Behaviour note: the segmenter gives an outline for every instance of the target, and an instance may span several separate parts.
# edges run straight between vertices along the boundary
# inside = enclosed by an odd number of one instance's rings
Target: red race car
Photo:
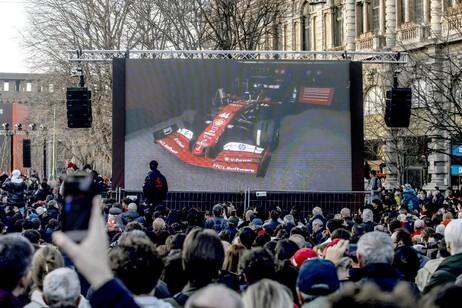
[[[323,88],[301,87],[290,89],[286,94],[287,99],[276,99],[276,95],[268,95],[272,93],[280,93],[281,88],[277,85],[255,84],[253,93],[258,93],[254,98],[247,91],[243,97],[238,97],[224,93],[223,89],[219,89],[213,104],[211,116],[199,117],[196,112],[186,112],[183,117],[183,123],[170,125],[154,132],[154,142],[180,159],[192,165],[223,171],[254,174],[258,177],[264,177],[270,162],[272,152],[276,150],[279,144],[280,125],[282,117],[287,114],[302,112],[309,104],[326,105],[331,105],[334,92],[334,88]]]

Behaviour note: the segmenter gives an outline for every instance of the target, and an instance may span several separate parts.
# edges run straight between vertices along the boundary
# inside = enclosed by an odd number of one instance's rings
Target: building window
[[[428,84],[423,80],[417,80],[413,82],[412,87],[412,108],[421,108],[427,106],[428,99],[430,99],[430,89]]]
[[[311,6],[307,2],[304,7],[303,13],[303,17],[302,22],[303,22],[302,29],[303,33],[302,37],[303,41],[302,46],[302,50],[308,51],[312,49],[311,42],[312,35],[311,34],[312,32],[310,12],[311,12]]]
[[[3,92],[4,91],[9,91],[9,82],[4,82]]]
[[[288,26],[286,25],[284,25],[283,30],[283,50],[288,50],[288,42],[289,44],[288,40],[289,36]]]
[[[371,0],[371,19],[370,17],[371,25],[371,30],[376,33],[380,32],[380,0]]]
[[[356,9],[356,28],[357,36],[360,36],[360,34],[364,33],[363,14],[363,8],[365,4],[364,2],[357,2]]]
[[[422,22],[423,20],[424,15],[423,12],[423,0],[409,0],[410,8],[410,15],[411,21],[418,22]]]
[[[334,47],[341,46],[343,43],[343,18],[342,3],[340,0],[336,0],[335,2],[334,13],[334,38],[333,36],[334,42]]]
[[[31,92],[32,90],[32,83],[31,82],[27,82],[26,85],[26,90],[27,92]]]
[[[383,104],[385,101],[385,99],[383,91],[380,87],[375,86],[368,90],[364,98],[364,115],[372,115],[381,114],[382,112],[382,108]]]
[[[405,23],[405,14],[406,10],[405,8],[406,0],[398,0],[397,5],[397,25],[399,26],[404,23]]]

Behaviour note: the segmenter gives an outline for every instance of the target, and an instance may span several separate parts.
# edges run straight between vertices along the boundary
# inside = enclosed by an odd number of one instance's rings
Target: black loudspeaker
[[[68,127],[71,128],[90,128],[92,125],[92,117],[91,96],[91,92],[86,88],[67,88],[66,96]]]
[[[31,166],[31,140],[29,139],[23,139],[23,167],[28,168],[32,167]]]
[[[390,127],[408,127],[410,123],[411,110],[412,106],[412,93],[411,88],[393,88],[386,92],[386,104],[385,115],[384,119],[387,126]]]

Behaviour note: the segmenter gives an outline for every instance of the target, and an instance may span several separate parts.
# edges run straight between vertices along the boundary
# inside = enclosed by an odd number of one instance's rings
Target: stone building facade
[[[457,0],[293,0],[288,2],[286,17],[279,27],[277,37],[266,39],[264,48],[271,49],[302,51],[361,51],[368,52],[397,51],[408,52],[411,56],[416,53],[427,55],[429,59],[421,59],[427,62],[438,60],[438,49],[442,46],[449,46],[456,57],[460,57],[462,53],[462,1]],[[387,174],[386,185],[391,188],[412,180],[413,186],[444,189],[449,186],[460,188],[460,175],[451,171],[451,149],[456,145],[449,140],[443,141],[428,135],[428,131],[412,124],[413,136],[418,135],[415,145],[415,153],[411,153],[414,159],[398,162],[392,143],[400,143],[399,147],[404,147],[411,137],[401,132],[383,126],[378,135],[371,134],[368,125],[384,115],[385,93],[392,85],[394,72],[402,71],[397,66],[383,65],[364,65],[364,103],[365,125],[365,143],[371,145],[368,159],[384,167],[382,171]],[[420,111],[421,103],[430,91],[428,83],[418,74],[426,74],[414,70],[413,74],[397,75],[400,86],[409,87],[413,89],[413,114]],[[444,129],[431,134],[447,135]],[[411,67],[415,63],[407,63],[406,68]],[[396,142],[397,135],[401,137],[400,141]],[[374,126],[373,131],[378,132]]]

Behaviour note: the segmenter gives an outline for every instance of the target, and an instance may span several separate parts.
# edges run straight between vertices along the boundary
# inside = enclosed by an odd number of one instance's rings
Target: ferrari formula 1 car
[[[303,111],[307,104],[316,104],[331,105],[334,88],[318,88],[302,87],[290,89],[289,99],[281,100],[262,93],[270,93],[273,89],[267,88],[254,98],[247,92],[242,98],[224,94],[223,89],[219,89],[212,108],[212,113],[201,117],[197,112],[186,112],[183,116],[183,123],[170,125],[154,132],[154,142],[180,159],[189,164],[222,171],[254,174],[258,177],[264,177],[270,162],[272,152],[276,150],[279,144],[281,117],[291,113]]]

